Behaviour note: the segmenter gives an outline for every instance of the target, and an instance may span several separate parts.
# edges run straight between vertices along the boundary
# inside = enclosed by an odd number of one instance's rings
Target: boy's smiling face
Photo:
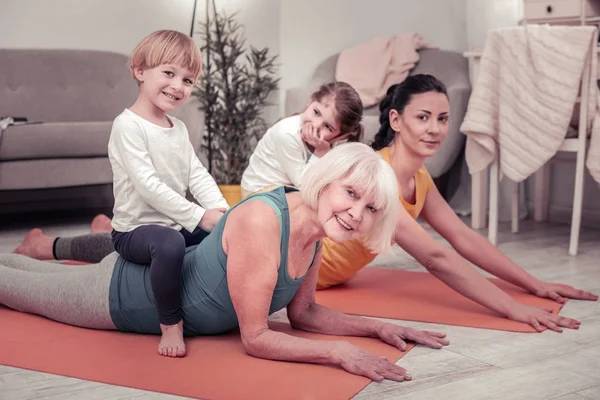
[[[178,107],[182,106],[189,98],[195,86],[196,81],[196,77],[189,69],[173,64],[164,64],[156,67],[144,70],[140,68],[135,70],[135,77],[140,83],[140,96],[144,96],[152,105],[166,113],[167,113]]]

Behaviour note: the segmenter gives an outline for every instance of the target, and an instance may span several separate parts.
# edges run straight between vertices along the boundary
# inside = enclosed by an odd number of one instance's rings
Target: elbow
[[[422,264],[427,270],[433,274],[443,272],[447,270],[451,267],[451,261],[452,255],[450,250],[445,248],[439,248],[427,254]]]
[[[308,322],[312,319],[308,315],[312,309],[312,305],[309,305],[308,308],[304,308],[300,309],[296,308],[288,307],[288,311],[287,313],[288,319],[292,328],[300,330],[304,330],[309,327]]]
[[[242,336],[242,343],[245,351],[248,355],[259,358],[265,358],[265,352],[264,347],[261,342],[258,338],[248,338]]]
[[[301,330],[305,330],[309,327],[308,326],[305,319],[301,316],[292,316],[288,315],[288,319],[290,323],[290,326],[294,329]]]

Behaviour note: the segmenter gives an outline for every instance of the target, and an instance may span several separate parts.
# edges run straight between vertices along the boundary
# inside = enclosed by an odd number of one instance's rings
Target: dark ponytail
[[[416,74],[418,75],[409,76],[402,82],[389,87],[384,98],[379,104],[380,114],[379,121],[381,125],[371,145],[374,150],[380,150],[390,145],[394,139],[396,132],[390,127],[389,114],[393,108],[400,114],[402,114],[407,104],[409,104],[413,95],[431,92],[436,92],[441,93],[447,96],[447,91],[445,85],[432,75]]]

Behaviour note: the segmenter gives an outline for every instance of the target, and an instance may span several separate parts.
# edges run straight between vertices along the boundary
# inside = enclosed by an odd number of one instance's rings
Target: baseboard
[[[106,185],[94,185],[77,187],[59,188],[53,188],[33,190],[10,190],[0,191],[0,215],[13,214],[13,213],[48,212],[67,210],[102,209],[112,209],[113,203],[112,185],[108,184]]]
[[[571,223],[572,213],[572,207],[568,206],[553,205],[551,204],[548,211],[548,217],[549,221],[554,222],[569,224]],[[594,228],[600,228],[600,210],[586,209],[584,208],[582,211],[581,226],[585,227]]]

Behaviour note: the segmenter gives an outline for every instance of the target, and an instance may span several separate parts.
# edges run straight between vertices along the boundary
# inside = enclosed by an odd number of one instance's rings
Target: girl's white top
[[[244,190],[252,193],[273,185],[289,185],[300,187],[301,181],[306,168],[318,160],[319,158],[310,153],[300,135],[302,126],[301,117],[298,115],[285,118],[271,126],[258,143],[254,152],[250,157],[249,164],[242,177],[241,185]]]

